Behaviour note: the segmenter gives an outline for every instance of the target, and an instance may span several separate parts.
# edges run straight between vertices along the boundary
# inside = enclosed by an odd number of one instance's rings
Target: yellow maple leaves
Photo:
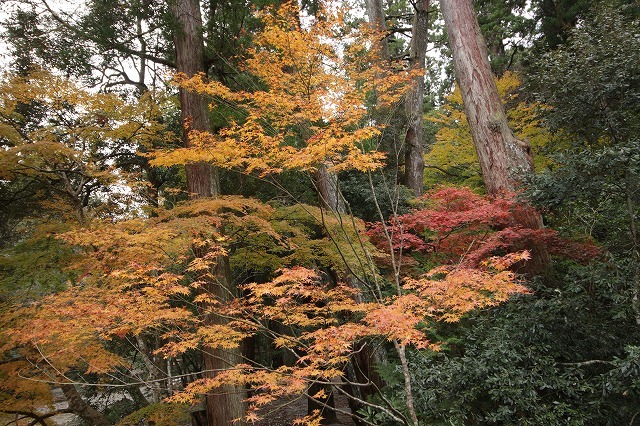
[[[261,14],[265,27],[257,36],[243,71],[259,79],[255,86],[242,91],[232,91],[217,81],[208,81],[201,75],[187,79],[179,75],[175,80],[183,87],[211,97],[213,106],[220,104],[233,105],[242,117],[214,134],[206,132],[190,132],[191,148],[156,153],[152,164],[167,165],[206,161],[218,166],[262,175],[280,172],[285,169],[310,170],[325,166],[331,171],[348,170],[371,171],[382,166],[386,154],[377,150],[377,140],[384,126],[369,119],[372,108],[388,109],[400,100],[409,89],[414,71],[404,70],[400,65],[380,60],[373,41],[377,34],[365,26],[355,29],[348,27],[341,11],[329,12],[323,9],[308,27],[301,27],[296,4],[289,2],[279,8]]]
[[[132,156],[141,147],[149,147],[155,142],[172,140],[174,136],[159,119],[163,109],[163,100],[150,92],[136,101],[127,101],[114,94],[94,93],[65,78],[43,71],[35,71],[27,76],[4,75],[0,80],[0,90],[3,94],[0,104],[0,139],[5,147],[0,152],[0,179],[12,181],[30,181],[49,189],[56,202],[47,205],[48,209],[59,211],[64,214],[69,210],[83,220],[85,213],[83,206],[97,188],[108,188],[132,184],[133,179],[122,169],[116,170],[115,161],[123,156]]]

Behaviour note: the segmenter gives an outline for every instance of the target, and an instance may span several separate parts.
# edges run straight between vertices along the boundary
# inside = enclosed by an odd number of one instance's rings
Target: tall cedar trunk
[[[245,403],[246,393],[244,387],[230,386],[223,386],[214,390],[206,399],[206,411],[209,426],[217,426],[242,425],[247,424],[243,421],[233,422],[238,419],[243,419],[245,414]],[[222,303],[228,302],[237,296],[237,289],[231,281],[229,261],[227,256],[220,256],[214,274],[217,281],[209,284],[208,289],[209,293]],[[242,363],[241,349],[223,349],[211,348],[203,347],[205,370],[210,372],[210,376],[215,375],[215,371],[232,368]],[[224,324],[228,320],[216,315],[211,315],[205,318],[206,324]]]
[[[453,56],[455,75],[462,94],[464,107],[480,165],[485,185],[489,194],[495,195],[505,192],[513,192],[516,188],[519,176],[533,172],[533,164],[529,144],[516,139],[509,127],[505,112],[489,64],[486,44],[479,27],[471,0],[441,0],[441,8]],[[525,205],[517,214],[515,225],[536,229],[542,227],[542,218],[536,210]],[[532,258],[528,265],[529,272],[537,271],[549,261],[548,251],[541,244],[533,248]]]
[[[102,413],[98,411],[87,403],[81,396],[73,384],[62,384],[60,387],[68,403],[70,410],[92,426],[110,426],[111,424]]]
[[[382,34],[386,36],[380,39],[380,44],[381,58],[384,60],[388,60],[390,56],[388,41],[386,34],[387,31],[384,7],[382,0],[366,0],[366,9],[370,24],[372,25],[374,29]]]
[[[337,173],[328,171],[326,165],[321,165],[314,175],[315,184],[321,207],[337,213],[345,213],[345,208],[343,199],[339,189]]]
[[[520,146],[509,127],[502,103],[489,65],[486,44],[481,34],[472,4],[470,0],[441,0],[441,7],[453,55],[455,74],[462,93],[464,107],[480,164],[486,188],[490,194],[497,194],[503,191],[514,191],[517,174],[529,173],[533,170],[528,151]]]
[[[205,72],[204,59],[204,44],[202,34],[202,21],[199,0],[172,0],[170,4],[172,13],[176,20],[177,27],[174,31],[173,37],[175,46],[177,71],[190,76]],[[186,148],[190,146],[188,134],[189,130],[209,131],[211,127],[209,120],[207,101],[198,94],[189,90],[179,89],[183,128],[183,143]],[[217,170],[208,163],[186,164],[187,188],[192,197],[206,197],[220,195],[220,185]]]
[[[202,34],[202,21],[199,0],[172,0],[169,5],[178,25],[174,33],[177,70],[189,76],[205,71],[204,62],[204,44]],[[209,426],[228,426],[235,420],[243,418],[245,413],[244,405],[245,393],[243,388],[229,386],[217,389],[206,398],[206,411]],[[207,103],[203,97],[195,93],[180,89],[180,97],[183,123],[184,145],[189,148],[188,130],[210,131]],[[186,165],[187,187],[192,198],[216,196],[220,194],[219,178],[216,169],[204,163]],[[240,350],[223,350],[204,346],[203,351],[204,364],[210,378],[215,375],[217,371],[232,367],[241,362]],[[206,289],[212,296],[223,302],[233,298],[236,291],[230,278],[229,261],[227,256],[219,256],[215,274],[216,280]],[[209,316],[204,320],[209,324],[219,324],[225,320],[215,316]]]
[[[336,214],[342,214],[346,211],[342,195],[339,188],[337,174],[328,170],[326,165],[322,164],[316,171],[313,177],[321,208],[329,210]],[[333,392],[331,387],[313,383],[308,391],[307,408],[308,414],[312,414],[315,410],[319,410],[322,416],[322,425],[332,424],[337,422],[337,416],[334,410],[335,406]],[[326,392],[327,398],[312,398],[322,389]]]
[[[425,86],[424,77],[425,63],[428,38],[429,10],[429,0],[418,0],[415,4],[415,11],[412,28],[412,38],[410,48],[409,64],[411,69],[419,69],[423,71],[412,82],[412,89],[407,95],[405,102],[405,111],[407,119],[407,131],[405,139],[405,164],[404,185],[411,189],[415,196],[420,196],[423,192],[424,168],[423,145],[423,107]]]

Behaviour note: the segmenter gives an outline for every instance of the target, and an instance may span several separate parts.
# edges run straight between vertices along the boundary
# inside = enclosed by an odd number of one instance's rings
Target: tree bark
[[[485,185],[489,194],[495,195],[516,190],[519,177],[533,172],[533,164],[529,144],[515,138],[509,126],[489,63],[486,43],[481,33],[471,0],[441,0],[441,8],[453,56],[455,75],[462,94],[464,108],[471,132],[481,169]],[[535,229],[543,227],[541,215],[535,209],[524,205],[517,214],[514,225]],[[529,272],[536,272],[549,262],[549,256],[545,247],[539,245],[533,248],[532,258],[528,263],[527,268]]]
[[[177,71],[190,77],[199,73],[205,73],[204,56],[204,43],[202,35],[202,21],[199,0],[174,0],[169,3],[177,25],[174,31],[173,36],[175,47]],[[207,131],[211,129],[209,118],[207,102],[200,94],[180,88],[179,90],[183,130],[183,143],[185,147],[191,146],[188,134],[192,130]],[[187,186],[190,196],[194,198],[216,196],[220,194],[220,187],[217,169],[206,163],[186,164]]]
[[[217,426],[242,425],[247,424],[243,421],[246,409],[245,404],[246,392],[244,387],[228,385],[214,389],[206,398],[206,407],[208,426]],[[217,282],[210,283],[206,291],[223,304],[237,297],[237,288],[232,283],[228,256],[220,256],[214,272]],[[205,347],[203,348],[205,369],[209,377],[215,376],[217,371],[232,368],[242,362],[241,349],[226,349]],[[205,318],[206,324],[225,324],[228,320],[214,314]]]
[[[332,211],[336,213],[345,213],[345,207],[343,199],[338,186],[338,177],[336,173],[328,171],[326,165],[321,165],[315,173],[314,178],[316,189],[318,193],[319,201],[321,207]]]
[[[405,137],[405,172],[402,179],[402,183],[411,189],[415,196],[422,196],[423,188],[424,165],[423,150],[423,130],[422,115],[425,86],[423,73],[412,81],[412,90],[408,92],[405,102],[406,123],[407,129]],[[429,0],[418,0],[414,5],[415,13],[412,28],[412,38],[410,49],[409,66],[413,69],[425,69],[426,50],[428,41]],[[387,29],[385,19],[384,7],[382,0],[366,0],[366,6],[370,24],[379,32],[385,33]],[[380,39],[381,60],[390,60],[389,42],[385,37]]]
[[[152,399],[152,403],[159,403],[166,395],[161,386],[164,378],[165,378],[165,372],[157,364],[152,353],[142,335],[135,336],[137,345],[137,349],[141,356],[148,373],[148,377],[151,381],[149,388],[151,389]]]
[[[60,386],[68,402],[69,408],[72,412],[80,417],[92,426],[110,426],[111,424],[102,413],[97,410],[87,403],[81,396],[73,384],[64,384]]]
[[[533,165],[529,158],[528,147],[521,147],[510,129],[488,60],[486,44],[482,35],[470,0],[441,0],[441,7],[453,56],[455,75],[461,90],[466,115],[468,120],[487,191],[491,194],[515,190],[518,175],[533,172]]]
[[[413,194],[417,197],[423,194],[424,167],[423,146],[423,107],[425,87],[424,77],[426,53],[428,38],[429,10],[429,0],[418,0],[415,4],[415,11],[412,28],[412,38],[410,47],[409,68],[422,70],[421,74],[415,77],[412,83],[412,90],[407,93],[405,104],[405,110],[407,122],[407,130],[405,138],[405,171],[403,179],[403,184],[412,190]]]
[[[386,35],[387,28],[384,7],[382,0],[366,0],[366,11],[369,18],[369,23],[375,30],[384,35],[380,40],[380,49],[381,59],[388,60],[390,56],[388,41]]]
[[[202,35],[202,19],[199,0],[172,0],[169,4],[178,25],[173,35],[175,45],[177,70],[189,77],[206,71],[204,63],[204,43]],[[241,420],[234,423],[235,420],[243,419],[245,414],[245,391],[243,387],[225,386],[214,391],[206,397],[207,422],[209,426],[227,426],[231,424],[241,425],[245,423]],[[188,135],[189,130],[211,131],[207,101],[200,94],[180,89],[180,96],[183,124],[184,147],[190,147]],[[211,197],[220,195],[220,185],[217,170],[209,164],[204,163],[186,164],[187,186],[191,198]],[[237,291],[232,282],[228,256],[219,256],[214,273],[216,280],[210,283],[206,291],[223,303],[233,298]],[[206,372],[205,376],[214,377],[217,371],[232,368],[241,362],[240,347],[236,350],[225,350],[204,346],[203,357]],[[220,324],[226,321],[215,315],[206,315],[205,324]]]

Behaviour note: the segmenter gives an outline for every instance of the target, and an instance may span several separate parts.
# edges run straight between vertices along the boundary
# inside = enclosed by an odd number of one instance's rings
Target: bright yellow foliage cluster
[[[184,88],[210,96],[214,107],[219,104],[231,105],[241,112],[241,118],[215,134],[191,131],[190,136],[192,147],[156,154],[153,164],[167,165],[206,161],[221,167],[238,169],[244,172],[262,174],[277,173],[285,169],[314,170],[325,164],[331,172],[349,169],[368,171],[381,167],[385,153],[377,151],[377,139],[383,127],[367,119],[374,97],[376,108],[387,109],[395,105],[410,88],[413,72],[402,69],[399,65],[380,60],[374,40],[380,36],[365,26],[355,29],[345,26],[341,12],[321,11],[309,27],[301,27],[299,20],[299,11],[292,1],[277,9],[263,14],[264,30],[258,34],[243,71],[259,79],[251,89],[234,92],[217,81],[207,81],[201,76],[190,78],[178,75],[176,81]]]

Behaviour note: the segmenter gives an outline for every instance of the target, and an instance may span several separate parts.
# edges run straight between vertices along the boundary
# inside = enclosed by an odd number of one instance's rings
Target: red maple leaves
[[[592,242],[576,242],[561,238],[556,231],[548,228],[534,229],[517,226],[515,218],[522,203],[515,194],[506,194],[501,197],[479,196],[467,188],[440,187],[420,197],[420,206],[409,213],[391,218],[386,224],[378,222],[370,225],[367,234],[378,248],[389,251],[389,245],[383,230],[385,226],[391,238],[393,250],[401,254],[416,253],[427,255],[441,264],[458,264],[463,267],[479,267],[488,258],[528,249],[537,244],[544,244],[551,253],[579,261],[586,261],[597,256],[601,252]]]

